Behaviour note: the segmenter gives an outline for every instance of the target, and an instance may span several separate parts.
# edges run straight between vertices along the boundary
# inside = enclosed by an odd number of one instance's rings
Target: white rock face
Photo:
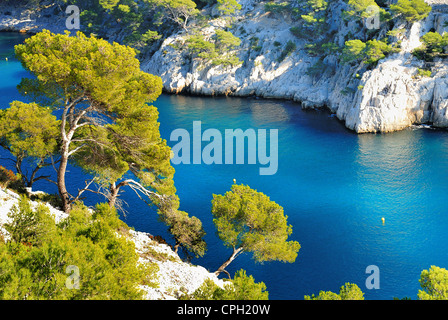
[[[417,69],[424,67],[423,62],[413,57],[411,52],[421,45],[419,38],[432,29],[442,34],[448,31],[448,6],[445,0],[425,0],[434,7],[428,18],[413,25],[401,38],[401,52],[380,61],[377,67],[356,77],[361,67],[340,65],[330,56],[324,59],[326,67],[314,77],[308,75],[308,69],[316,64],[320,58],[310,56],[305,49],[306,42],[295,37],[289,30],[293,24],[286,16],[264,12],[264,3],[256,0],[239,0],[242,7],[231,31],[243,41],[237,55],[244,64],[234,67],[209,66],[205,67],[185,54],[185,33],[180,32],[167,38],[155,54],[140,63],[143,70],[161,77],[166,91],[173,93],[192,93],[202,95],[212,95],[257,96],[267,98],[289,99],[300,102],[303,108],[315,108],[326,107],[330,110],[351,129],[359,133],[370,132],[387,132],[400,130],[414,124],[430,124],[437,127],[448,127],[447,100],[448,96],[447,75],[448,69],[446,61],[438,61],[432,66],[432,77],[416,77]],[[63,32],[65,28],[65,16],[50,16],[49,9],[44,13],[37,13],[18,7],[0,5],[0,30],[36,32],[46,28],[54,32]],[[356,38],[362,38],[354,21],[346,23],[339,19],[339,13],[347,4],[341,0],[330,5],[329,31],[335,32],[335,40],[342,47],[347,36],[350,32]],[[207,26],[200,29],[205,38],[213,36],[216,28],[223,28],[225,20],[219,18],[209,22]],[[280,63],[277,59],[288,41],[293,41],[298,49]],[[107,34],[118,42],[123,37],[123,33]],[[405,28],[404,24],[398,28]]]
[[[0,187],[0,227],[1,229],[3,224],[9,222],[8,214],[12,207],[18,203],[20,196],[14,192],[10,190]],[[54,217],[56,224],[67,217],[67,214],[57,209],[46,203],[44,205],[48,208],[50,213]],[[35,201],[31,201],[32,208],[36,208],[40,203]],[[3,228],[4,234],[8,234]],[[34,192],[37,194],[38,192]]]
[[[301,102],[304,108],[327,107],[351,129],[359,133],[370,132],[389,132],[403,129],[413,124],[431,123],[438,127],[448,127],[448,121],[446,109],[448,103],[447,70],[446,62],[439,61],[433,68],[433,77],[416,77],[417,69],[423,67],[422,62],[412,56],[411,52],[421,45],[419,38],[433,28],[441,34],[447,31],[448,12],[445,7],[436,6],[428,18],[413,25],[402,38],[402,51],[380,61],[376,68],[363,74],[360,81],[354,78],[357,72],[356,67],[341,66],[332,61],[330,56],[325,62],[327,66],[320,76],[313,78],[307,75],[308,69],[316,63],[318,59],[308,55],[304,49],[304,42],[294,37],[289,30],[292,25],[286,17],[266,13],[263,8],[264,4],[249,0],[245,0],[239,18],[235,23],[234,34],[242,39],[242,48],[238,54],[239,58],[245,61],[243,65],[234,68],[210,67],[200,68],[198,62],[188,60],[182,51],[171,46],[177,43],[180,48],[184,48],[185,34],[174,35],[165,40],[160,49],[151,59],[142,63],[142,69],[162,77],[166,91],[174,93],[183,92],[206,95],[226,95],[245,96],[254,95],[266,98],[279,98],[290,99]],[[336,36],[340,45],[344,43],[344,35],[355,30],[334,18],[330,27],[338,32]],[[277,59],[288,40],[296,43],[298,49],[290,56],[279,63]],[[213,34],[214,28],[220,24],[218,19],[202,32],[206,35]],[[257,37],[260,50],[256,51],[249,46],[252,37]],[[332,5],[331,10],[342,10],[344,3]],[[275,41],[282,43],[281,47],[274,46]],[[437,1],[433,0],[431,4],[438,5]]]
[[[159,267],[158,277],[159,287],[155,289],[145,285],[140,286],[145,293],[145,299],[152,300],[170,300],[177,299],[179,295],[184,293],[191,294],[208,279],[210,279],[223,288],[224,282],[217,277],[214,273],[211,273],[202,266],[195,266],[182,261],[176,253],[167,245],[158,243],[150,238],[150,234],[133,230],[129,230],[130,235],[129,239],[135,243],[136,252],[140,255],[139,263],[155,262]],[[10,221],[8,214],[12,207],[18,203],[20,196],[12,191],[0,187],[0,233],[4,236],[5,240],[9,240],[9,235],[2,225]],[[57,223],[66,218],[67,214],[45,203],[49,209],[51,214]],[[162,255],[167,259],[152,259],[147,257],[146,253],[149,248]],[[33,200],[30,205],[35,209],[40,203]]]
[[[214,273],[211,273],[202,266],[196,266],[182,261],[177,254],[173,252],[171,248],[165,244],[161,244],[151,239],[149,234],[142,232],[137,232],[130,229],[131,239],[135,243],[137,252],[141,255],[140,262],[144,263],[149,262],[155,262],[159,267],[158,277],[159,287],[153,288],[146,286],[141,286],[146,293],[146,299],[151,300],[172,300],[177,299],[179,294],[185,293],[190,294],[192,293],[203,284],[205,280],[210,279],[223,288],[224,282],[217,277]],[[164,259],[156,259],[147,257],[148,250],[153,250],[164,256]]]
[[[42,31],[43,29],[47,29],[55,33],[63,33],[66,29],[66,20],[67,16],[60,15],[56,16],[52,14],[55,8],[54,5],[50,6],[46,9],[39,12],[25,8],[19,4],[9,4],[5,5],[0,3],[0,31],[12,31],[36,33]]]

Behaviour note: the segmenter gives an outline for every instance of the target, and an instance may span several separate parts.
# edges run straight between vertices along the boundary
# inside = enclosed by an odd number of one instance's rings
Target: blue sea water
[[[448,268],[448,131],[415,127],[391,134],[356,134],[346,129],[342,123],[325,111],[303,111],[297,103],[249,98],[200,97],[163,95],[154,103],[159,109],[162,136],[169,141],[172,130],[186,128],[191,134],[193,121],[202,121],[202,131],[212,127],[224,133],[225,129],[278,129],[278,172],[271,176],[259,176],[259,165],[226,165],[184,164],[176,165],[175,182],[181,202],[181,209],[200,218],[205,228],[208,250],[205,256],[191,261],[214,271],[231,253],[216,236],[211,214],[212,194],[221,194],[229,190],[234,179],[266,194],[283,207],[293,230],[291,238],[302,245],[295,263],[270,262],[257,265],[248,253],[241,255],[227,269],[232,273],[243,268],[257,280],[265,283],[271,299],[303,299],[304,295],[316,294],[321,290],[337,292],[345,282],[356,283],[365,294],[366,299],[418,298],[420,272],[432,265]],[[22,99],[15,87],[26,73],[13,57],[13,45],[24,40],[22,35],[5,33],[0,35],[0,105],[3,109],[14,99]],[[130,190],[122,196],[128,204],[125,221],[137,230],[144,231],[170,239],[165,226],[158,221],[155,212],[142,203]],[[380,272],[380,289],[366,289],[366,267],[376,265]],[[83,185],[83,175],[77,168],[70,168],[69,180],[75,190]],[[34,188],[52,192],[56,191],[52,185],[40,181]],[[93,204],[100,199],[89,195],[85,202]],[[0,164],[9,165],[3,159]],[[177,143],[168,141],[171,146]]]

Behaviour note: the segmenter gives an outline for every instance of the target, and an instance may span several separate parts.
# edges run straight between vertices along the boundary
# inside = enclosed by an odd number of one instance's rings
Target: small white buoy
[[[233,179],[234,184],[236,184],[236,179]]]
[[[5,60],[8,61],[8,58],[6,56]]]
[[[385,222],[385,218],[383,217],[381,219],[384,226]]]

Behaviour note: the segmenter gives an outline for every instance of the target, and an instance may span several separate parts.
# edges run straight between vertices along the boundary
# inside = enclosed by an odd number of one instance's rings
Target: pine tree
[[[52,164],[48,159],[57,153],[58,141],[57,139],[59,123],[50,108],[43,107],[35,103],[24,103],[19,101],[15,101],[11,103],[9,108],[0,111],[0,145],[5,149],[9,151],[14,158],[15,167],[22,180],[23,185],[31,188],[36,181],[49,178],[49,176],[37,176],[39,169]],[[26,175],[26,172],[22,168],[22,164],[26,160],[34,165],[30,175]]]
[[[252,189],[248,186],[234,184],[229,192],[224,195],[213,195],[212,206],[213,221],[217,230],[217,234],[227,247],[231,247],[233,251],[231,255],[218,269],[215,273],[227,272],[225,269],[238,255],[244,252],[252,252],[255,261],[260,262],[271,261],[294,262],[297,256],[300,246],[298,242],[294,241],[287,241],[288,237],[292,234],[292,226],[287,224],[287,216],[284,215],[283,208],[264,194]]]
[[[155,115],[154,107],[147,105],[160,95],[162,88],[161,78],[142,72],[134,49],[115,43],[111,44],[104,40],[86,36],[79,31],[74,37],[68,33],[62,34],[53,34],[46,30],[24,41],[25,44],[16,46],[16,54],[26,70],[30,71],[36,77],[23,79],[19,87],[22,93],[26,93],[37,102],[45,101],[52,109],[61,111],[60,126],[60,157],[57,180],[58,189],[63,205],[63,210],[68,212],[73,201],[77,200],[86,188],[82,190],[75,196],[69,195],[66,185],[66,174],[68,162],[78,153],[87,150],[92,153],[99,151],[98,156],[120,154],[111,147],[115,145],[109,138],[115,134],[115,139],[126,136],[126,132],[115,131],[139,125],[132,116],[141,113]],[[125,170],[125,163],[118,157],[115,164]],[[158,125],[154,129],[154,142],[158,139]],[[127,143],[124,138],[120,143]]]

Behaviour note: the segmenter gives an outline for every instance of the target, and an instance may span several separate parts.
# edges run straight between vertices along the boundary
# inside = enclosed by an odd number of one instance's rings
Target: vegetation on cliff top
[[[43,205],[34,210],[24,198],[10,213],[11,222],[4,226],[11,238],[3,237],[0,242],[0,276],[0,297],[8,299],[93,299],[137,299],[143,297],[136,285],[143,283],[156,285],[154,265],[139,267],[135,250],[129,242],[114,234],[126,231],[127,226],[118,219],[119,193],[126,187],[136,191],[142,199],[157,206],[161,221],[166,223],[175,241],[175,250],[180,247],[199,257],[205,255],[204,231],[200,220],[181,211],[173,179],[174,171],[170,163],[170,149],[160,136],[157,109],[149,104],[161,94],[161,78],[141,72],[136,49],[148,48],[170,34],[175,27],[187,32],[186,48],[193,59],[198,59],[205,65],[237,66],[243,63],[236,55],[242,41],[232,33],[232,16],[242,7],[234,0],[217,0],[217,12],[228,21],[224,28],[216,28],[212,37],[206,38],[197,30],[201,20],[205,20],[199,9],[214,2],[183,0],[145,0],[140,3],[130,0],[89,1],[78,0],[73,2],[83,7],[82,19],[90,38],[80,32],[75,36],[53,34],[47,31],[38,34],[15,48],[17,57],[34,77],[23,79],[19,87],[22,94],[34,101],[30,103],[13,101],[9,108],[0,112],[0,145],[12,155],[18,176],[9,176],[8,170],[2,168],[2,178],[11,184],[30,187],[38,180],[52,180],[50,176],[38,175],[41,168],[53,165],[57,170],[56,184],[62,209],[71,214],[64,222],[56,225]],[[392,43],[394,21],[404,20],[409,24],[427,17],[431,9],[423,0],[401,0],[389,6],[382,0],[347,1],[347,10],[341,13],[341,18],[358,20],[357,36],[348,33],[342,49],[336,44],[334,34],[328,33],[331,0],[305,0],[265,3],[265,10],[277,14],[288,14],[296,25],[289,31],[299,38],[310,42],[306,47],[309,54],[321,57],[319,67],[324,68],[323,58],[328,55],[335,55],[341,63],[361,64],[370,69],[389,54],[399,51],[399,42]],[[232,256],[217,270],[218,274],[243,251],[252,252],[255,260],[295,262],[300,245],[295,241],[286,241],[292,232],[282,208],[263,194],[243,185],[235,185],[224,195],[213,195],[212,212],[218,235],[225,244],[233,249]],[[233,280],[233,286],[223,289],[208,282],[186,299],[268,299],[264,283],[257,283],[243,271],[238,271]],[[422,272],[420,282],[422,289],[417,296],[421,299],[446,299],[448,290],[448,270],[432,267]],[[446,56],[447,36],[430,32],[422,37],[423,46],[414,51],[415,56],[427,61]],[[306,297],[315,300],[338,300],[363,299],[363,292],[354,284],[346,283],[337,294],[329,291]],[[75,196],[68,193],[66,173],[69,162],[83,169],[91,178]],[[113,44],[96,37],[108,25],[119,25],[127,32],[126,43],[134,47]],[[70,265],[83,266],[82,290],[66,290],[66,268]],[[93,213],[80,203],[81,195],[92,191],[104,195],[109,203],[97,205]],[[296,43],[289,41],[276,62],[280,63],[297,49]],[[373,30],[366,27],[366,20],[373,18],[372,11],[380,14],[380,28]],[[28,176],[21,165],[29,159],[35,165]],[[39,0],[22,0],[22,4],[39,5]]]
[[[106,204],[98,205],[93,213],[83,205],[75,204],[68,218],[57,224],[49,213],[48,208],[42,204],[33,210],[27,198],[22,198],[9,214],[11,221],[4,226],[10,237],[9,239],[0,239],[0,299],[16,300],[31,299],[142,299],[143,293],[137,285],[144,284],[157,287],[157,264],[137,264],[138,256],[132,243],[122,236],[115,236],[117,232],[124,235],[128,227],[118,217],[116,211]],[[77,270],[81,270],[79,282],[70,282],[68,276]]]
[[[163,40],[177,30],[182,29],[187,33],[187,48],[191,57],[197,59],[203,66],[240,66],[243,62],[239,57],[239,49],[243,47],[233,39],[234,44],[222,47],[219,40],[223,32],[227,33],[226,37],[236,39],[234,26],[235,18],[242,6],[235,0],[146,0],[138,2],[131,0],[97,0],[93,1],[76,0],[69,3],[81,7],[81,24],[85,32],[103,35],[109,30],[119,28],[125,32],[124,43],[139,50],[155,52]],[[405,21],[412,23],[427,17],[432,8],[422,0],[400,0],[392,5],[382,0],[290,0],[288,1],[266,1],[264,5],[265,11],[278,15],[287,15],[292,21],[291,33],[310,42],[306,47],[310,54],[320,56],[335,55],[341,63],[363,63],[369,68],[375,66],[379,60],[400,49],[399,43],[392,37],[384,36],[388,31],[392,31],[396,22]],[[347,23],[356,22],[358,28],[345,35],[347,41],[341,48],[335,40],[334,28],[330,25],[335,19],[335,14]],[[216,13],[227,22],[225,26],[217,28],[214,35],[206,37],[200,32],[209,20],[216,18],[209,15],[209,11],[201,10],[216,4]],[[296,49],[292,41],[278,59],[279,64]],[[352,50],[354,41],[361,41],[365,44],[364,49],[354,56]],[[40,0],[22,0],[24,4],[39,6]],[[57,0],[56,11],[67,4],[67,0]],[[334,10],[335,5],[341,6],[342,11]]]
[[[5,169],[2,176],[6,185],[15,185],[17,190],[27,194],[23,187],[31,187],[36,180],[44,179],[55,184],[58,191],[58,204],[69,217],[57,227],[42,205],[35,212],[25,198],[10,213],[11,222],[4,225],[7,233],[0,243],[2,252],[0,288],[4,299],[135,299],[142,298],[137,286],[155,271],[141,270],[135,250],[124,237],[115,237],[125,226],[118,218],[116,209],[119,191],[127,186],[137,193],[143,201],[157,206],[161,221],[165,222],[175,241],[174,250],[180,247],[199,257],[205,254],[206,248],[201,221],[180,210],[173,179],[174,170],[170,162],[170,149],[160,136],[157,109],[149,104],[161,94],[161,78],[142,72],[134,49],[78,32],[75,36],[56,34],[43,30],[15,48],[19,62],[35,77],[22,79],[18,91],[35,102],[27,103],[16,101],[0,113],[0,142],[13,158],[19,178]],[[75,196],[70,194],[67,175],[69,163],[82,168],[88,180]],[[82,290],[72,291],[65,284],[65,267],[73,265],[83,270]],[[93,213],[80,203],[81,197],[89,192],[104,195],[109,203],[97,205]],[[239,40],[222,30],[217,35],[216,50],[238,45]],[[242,272],[233,281],[254,286],[254,297],[266,297],[264,285],[257,285]],[[36,176],[43,166],[52,166],[56,172],[56,180],[51,176]],[[268,246],[264,249],[252,250],[267,255],[271,251],[278,255],[283,248]],[[231,286],[223,289],[239,297],[238,286]],[[34,169],[29,177],[22,168],[25,161]],[[258,226],[259,231],[276,226]],[[283,260],[294,261],[296,254],[286,259],[280,256]],[[287,226],[286,235],[292,233]]]

